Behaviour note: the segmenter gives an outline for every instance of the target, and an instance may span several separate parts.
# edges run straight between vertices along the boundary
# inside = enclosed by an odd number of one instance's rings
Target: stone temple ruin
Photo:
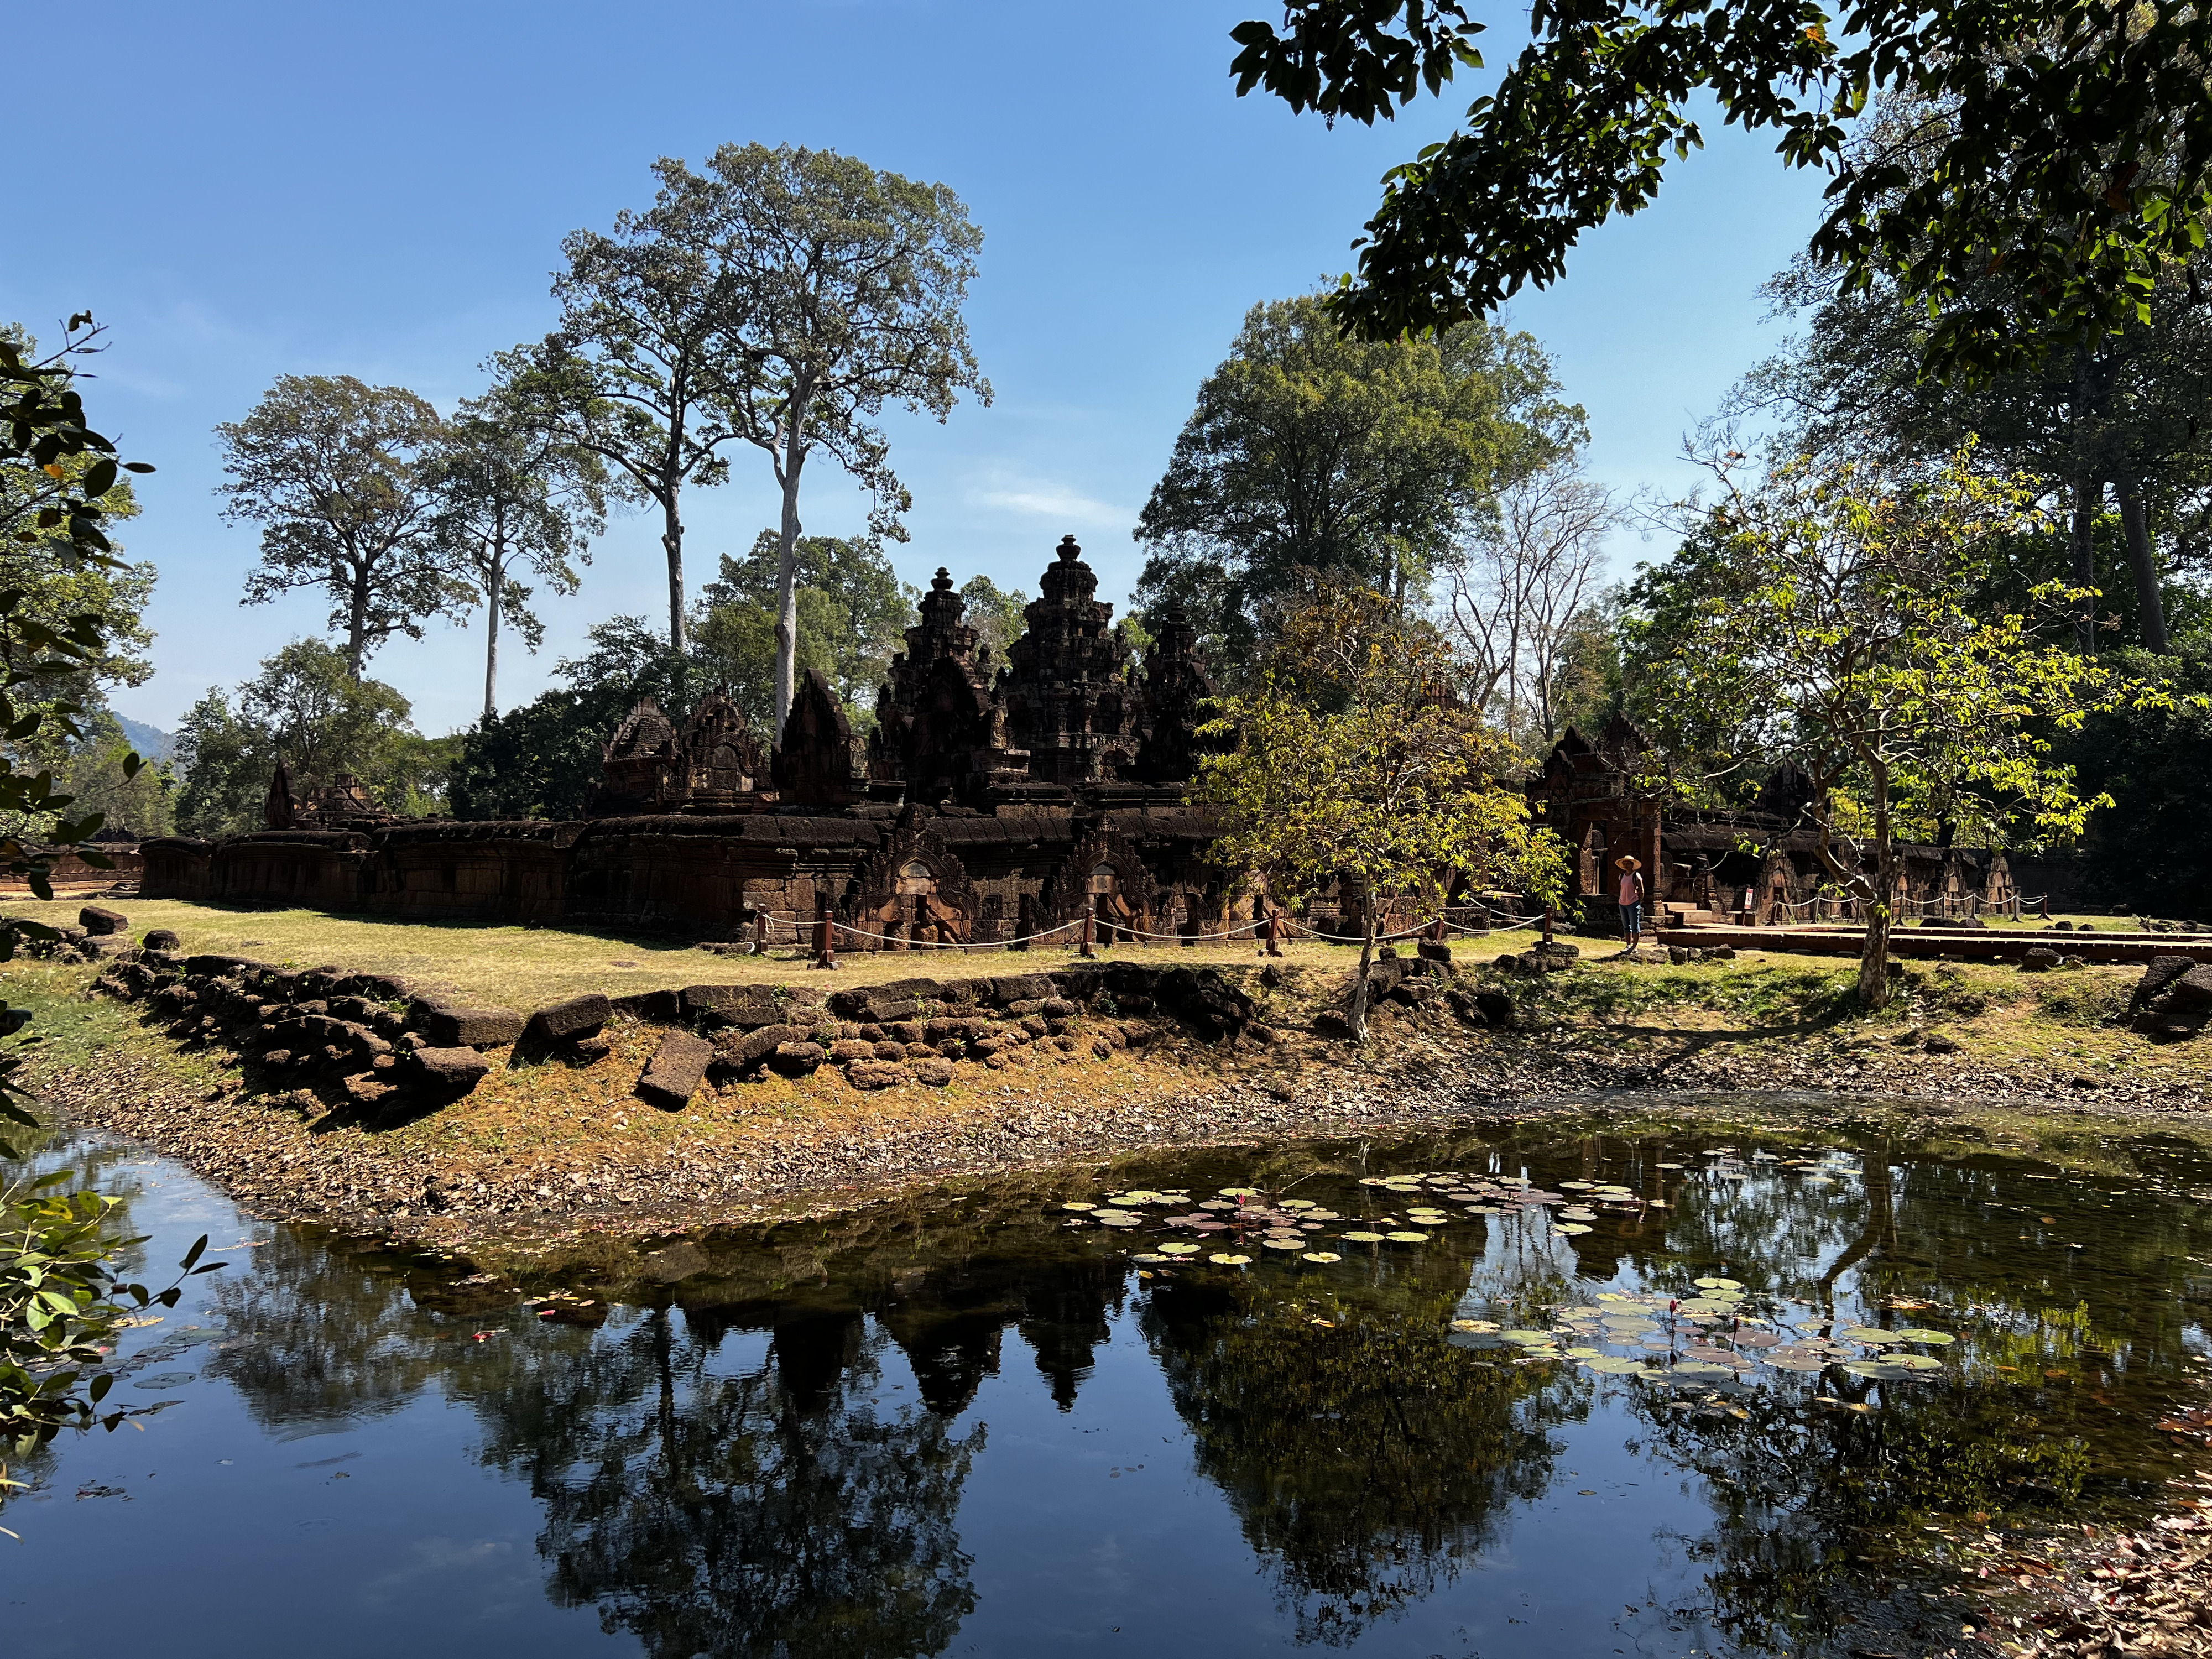
[[[1569,727],[1529,786],[1535,821],[1566,841],[1573,864],[1569,886],[1592,915],[1610,922],[1617,889],[1616,859],[1630,854],[1642,860],[1654,921],[1662,925],[1784,926],[1838,919],[1844,907],[1820,892],[1828,881],[1816,852],[1818,836],[1807,817],[1808,788],[1802,775],[1786,769],[1771,778],[1751,807],[1734,811],[1698,811],[1670,805],[1662,815],[1660,793],[1646,776],[1658,759],[1653,743],[1632,721],[1618,715],[1594,738]],[[1966,918],[2009,906],[2020,890],[2005,854],[1947,846],[1904,846],[1895,904],[1896,915]]]
[[[781,734],[758,732],[728,697],[713,692],[684,715],[640,702],[605,744],[603,777],[580,821],[400,820],[378,811],[350,779],[298,798],[283,768],[271,782],[265,830],[215,842],[166,837],[143,844],[146,896],[351,910],[409,919],[659,926],[707,939],[743,938],[763,915],[780,944],[827,910],[848,930],[843,949],[1015,941],[1093,915],[1105,937],[1131,930],[1189,938],[1248,920],[1251,905],[1206,857],[1212,826],[1182,803],[1199,751],[1200,705],[1212,691],[1193,627],[1171,614],[1138,669],[1074,538],[1063,539],[1005,664],[992,665],[946,571],[939,569],[878,696],[876,730],[859,741],[839,700],[817,672],[804,678]]]

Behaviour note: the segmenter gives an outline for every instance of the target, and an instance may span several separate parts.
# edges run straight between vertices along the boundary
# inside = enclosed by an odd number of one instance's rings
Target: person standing
[[[1620,874],[1618,894],[1622,933],[1628,952],[1633,952],[1640,946],[1642,909],[1646,884],[1640,872],[1640,860],[1632,856],[1624,856],[1615,860]]]

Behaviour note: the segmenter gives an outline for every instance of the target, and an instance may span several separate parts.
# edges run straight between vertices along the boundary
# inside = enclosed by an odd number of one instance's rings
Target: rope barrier
[[[832,919],[830,924],[837,935],[921,949],[966,951],[1000,950],[1062,939],[1081,929],[1085,918],[1078,917],[1039,932],[1007,939],[982,940],[922,940],[878,933]],[[1176,944],[1224,941],[1260,934],[1267,924],[1254,920],[1221,932],[1191,934],[1158,932],[1117,922],[1099,924],[1105,945],[1120,939]],[[1476,927],[1455,921],[1446,913],[1401,931],[1377,934],[1375,944],[1394,943],[1418,937],[1440,924],[1455,937],[1474,938],[1542,927],[1542,916],[1519,918],[1506,923]],[[792,945],[806,946],[819,923],[797,921],[770,913],[756,913],[755,926],[764,934],[769,928],[787,929]],[[1286,916],[1282,922],[1287,931],[1313,940],[1336,945],[1360,945],[1361,936],[1332,934]],[[1477,906],[1486,921],[1491,921],[1486,907]]]

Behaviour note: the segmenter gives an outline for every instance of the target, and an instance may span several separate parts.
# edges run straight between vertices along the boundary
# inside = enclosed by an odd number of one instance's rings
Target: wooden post
[[[1542,942],[1547,945],[1553,942],[1554,914],[1552,907],[1547,904],[1543,913],[1542,933]]]
[[[1283,955],[1281,942],[1286,930],[1282,914],[1272,905],[1267,910],[1265,931],[1266,952],[1268,956],[1279,957]]]
[[[756,908],[754,918],[754,937],[750,954],[757,957],[765,957],[769,952],[768,933],[768,919],[764,908]]]
[[[1080,939],[1079,955],[1086,959],[1097,955],[1095,939],[1096,916],[1094,908],[1086,908],[1084,915]]]
[[[835,952],[835,925],[827,899],[818,901],[817,915],[815,928],[815,961],[811,966],[823,969],[835,969],[838,967]]]

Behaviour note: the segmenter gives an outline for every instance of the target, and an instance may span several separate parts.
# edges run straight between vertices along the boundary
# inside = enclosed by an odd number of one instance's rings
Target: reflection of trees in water
[[[871,1334],[859,1314],[803,1316],[774,1327],[764,1361],[732,1374],[715,1366],[725,1331],[714,1318],[684,1323],[660,1310],[571,1355],[517,1351],[511,1376],[478,1395],[489,1462],[526,1476],[546,1515],[538,1547],[551,1565],[550,1595],[559,1604],[597,1606],[604,1628],[633,1632],[653,1656],[829,1656],[860,1659],[939,1652],[951,1639],[975,1600],[954,1522],[961,1488],[982,1430],[957,1437],[945,1419],[924,1405],[879,1406],[883,1334]]]
[[[1280,1595],[1304,1640],[1346,1641],[1447,1583],[1490,1542],[1505,1505],[1539,1495],[1550,1478],[1553,1451],[1544,1428],[1572,1409],[1576,1382],[1502,1364],[1441,1339],[1454,1294],[1405,1286],[1379,1304],[1334,1310],[1333,1329],[1311,1322],[1318,1304],[1288,1309],[1254,1286],[1191,1279],[1158,1287],[1141,1316],[1178,1409],[1194,1437],[1198,1469],[1228,1497],[1255,1551],[1275,1564]]]
[[[1806,1328],[1928,1322],[1930,1315],[1880,1311],[1893,1297],[1972,1310],[1935,1382],[1883,1385],[1832,1370],[1745,1401],[1748,1419],[1673,1409],[1665,1393],[1639,1389],[1626,1394],[1651,1425],[1650,1450],[1714,1480],[1715,1526],[1682,1547],[1708,1566],[1706,1616],[1739,1643],[1781,1642],[1835,1631],[1880,1573],[1895,1571],[1908,1583],[1923,1571],[1927,1523],[1984,1525],[2039,1516],[2075,1518],[2098,1498],[2147,1496],[2170,1470],[2148,1425],[2186,1389],[2185,1334],[2192,1319],[2187,1262],[2204,1252],[2212,1224],[2189,1206],[2142,1191],[2120,1198],[2075,1182],[2028,1182],[2020,1169],[1920,1161],[1872,1147],[1856,1181],[1823,1188],[1784,1175],[1685,1190],[1668,1243],[1674,1262],[1700,1269],[1725,1261],[1735,1277],[1814,1304]],[[1639,1265],[1656,1279],[1683,1270],[1656,1256]],[[1875,1407],[1864,1414],[1816,1403],[1814,1394]]]
[[[231,1380],[271,1431],[397,1409],[429,1385],[472,1407],[483,1429],[483,1461],[526,1480],[545,1516],[538,1542],[556,1603],[598,1607],[605,1629],[632,1632],[652,1655],[861,1658],[939,1652],[952,1639],[975,1600],[955,1523],[961,1489],[983,1430],[957,1434],[952,1423],[1000,1364],[1006,1328],[1017,1328],[1062,1408],[1071,1407],[1126,1286],[1121,1262],[1051,1237],[1008,1237],[1000,1255],[908,1265],[875,1247],[825,1258],[821,1273],[778,1293],[627,1315],[601,1331],[517,1317],[510,1297],[457,1290],[433,1267],[282,1230],[245,1275],[218,1288],[213,1309],[231,1337],[210,1370]],[[884,1370],[894,1348],[912,1369],[920,1400],[892,1403]],[[732,1336],[764,1333],[763,1357],[733,1365]],[[707,1296],[726,1295],[738,1282],[701,1274]]]
[[[268,1244],[212,1281],[208,1309],[229,1335],[205,1368],[235,1384],[257,1421],[277,1435],[401,1409],[431,1380],[474,1346],[466,1332],[426,1312],[409,1301],[388,1259],[327,1244],[299,1230],[278,1227]]]

